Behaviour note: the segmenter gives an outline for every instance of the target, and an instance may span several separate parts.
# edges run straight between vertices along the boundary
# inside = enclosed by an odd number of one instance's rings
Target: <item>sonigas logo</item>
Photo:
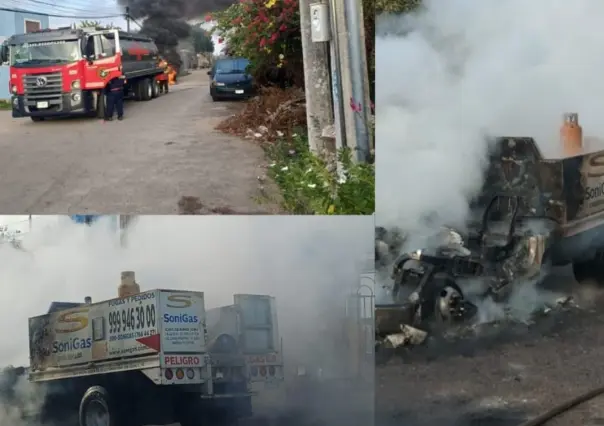
[[[88,317],[88,308],[82,308],[80,309],[70,310],[62,313],[58,315],[56,322],[55,333],[70,333],[82,330],[88,327],[89,322]]]
[[[179,309],[190,308],[192,305],[191,295],[184,295],[170,295],[167,299],[169,303],[167,303],[167,307]]]

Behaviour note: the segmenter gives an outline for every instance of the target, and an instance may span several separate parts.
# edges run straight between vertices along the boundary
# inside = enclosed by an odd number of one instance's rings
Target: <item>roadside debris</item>
[[[283,89],[271,87],[261,89],[259,96],[253,98],[246,102],[241,111],[228,118],[219,124],[216,129],[223,132],[263,142],[272,142],[284,137],[290,136],[298,128],[306,128],[306,120],[305,97],[303,91],[298,88]]]

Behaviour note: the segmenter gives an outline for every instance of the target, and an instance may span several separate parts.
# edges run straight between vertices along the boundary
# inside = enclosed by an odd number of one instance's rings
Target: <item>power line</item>
[[[102,10],[106,10],[110,13],[116,10],[113,8],[93,8],[95,9],[87,8],[81,8],[70,6],[65,6],[59,5],[41,0],[25,0],[25,2],[29,2],[38,5],[42,5],[51,6],[52,8],[56,8],[65,10],[69,12],[80,13],[93,13],[93,9],[95,11]],[[16,3],[22,5],[22,2]],[[13,0],[14,3],[17,0]],[[108,11],[111,10],[111,12]]]
[[[12,12],[17,13],[28,13],[38,15],[42,15],[54,18],[79,19],[85,20],[89,19],[93,20],[104,19],[109,19],[122,18],[125,16],[121,14],[119,15],[93,16],[91,15],[78,15],[80,16],[72,15],[65,15],[45,13],[43,12],[24,9],[8,8],[4,7],[0,7],[0,11]]]
[[[59,6],[43,0],[0,0],[0,7],[11,8],[21,10],[26,9],[39,14],[51,14],[88,15],[86,14],[95,15],[111,15],[117,12],[115,8],[109,9],[87,9],[89,10],[72,8],[65,6]],[[28,1],[34,3],[36,5],[27,3]]]

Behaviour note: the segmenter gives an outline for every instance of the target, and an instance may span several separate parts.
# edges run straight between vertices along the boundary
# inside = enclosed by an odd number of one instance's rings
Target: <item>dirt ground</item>
[[[602,288],[574,288],[578,306],[543,315],[533,323],[484,327],[479,337],[468,337],[451,341],[433,340],[425,347],[405,350],[387,364],[376,368],[376,426],[518,426],[523,422],[565,401],[604,384],[604,314]],[[604,425],[604,396],[593,400],[548,423],[547,426]]]
[[[176,214],[183,196],[201,203],[200,213],[212,213],[214,209],[238,213],[276,213],[276,206],[259,205],[256,200],[262,185],[257,176],[264,176],[266,163],[262,149],[252,142],[219,133],[213,127],[242,106],[236,102],[212,102],[209,93],[209,81],[205,71],[196,71],[172,88],[169,94],[148,102],[127,102],[125,106],[125,120],[106,123],[95,119],[75,118],[34,123],[29,118],[13,119],[8,111],[0,111],[0,197],[0,208],[3,214],[60,214],[73,213]]]

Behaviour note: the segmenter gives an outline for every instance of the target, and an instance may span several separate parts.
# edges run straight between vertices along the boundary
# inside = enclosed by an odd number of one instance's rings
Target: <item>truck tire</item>
[[[102,120],[105,116],[106,106],[107,100],[104,91],[100,91],[97,97],[96,106],[96,117]]]
[[[123,414],[111,397],[108,391],[103,386],[93,386],[87,390],[82,398],[79,409],[79,426],[130,426],[125,423]]]
[[[423,300],[421,308],[422,316],[424,318],[433,320],[437,326],[442,326],[448,324],[448,319],[444,317],[440,309],[440,304],[443,293],[452,291],[458,293],[463,297],[463,292],[452,277],[445,275],[438,274],[433,277],[432,282],[428,284],[429,287],[425,288],[422,297]]]
[[[156,98],[159,96],[160,92],[159,83],[156,79],[152,79],[152,98]]]
[[[137,81],[133,83],[132,82],[131,90],[133,97],[135,101],[141,101],[141,89],[142,83],[141,81]]]
[[[141,81],[141,99],[144,101],[148,101],[152,99],[153,97],[153,85],[150,79],[145,79]]]

